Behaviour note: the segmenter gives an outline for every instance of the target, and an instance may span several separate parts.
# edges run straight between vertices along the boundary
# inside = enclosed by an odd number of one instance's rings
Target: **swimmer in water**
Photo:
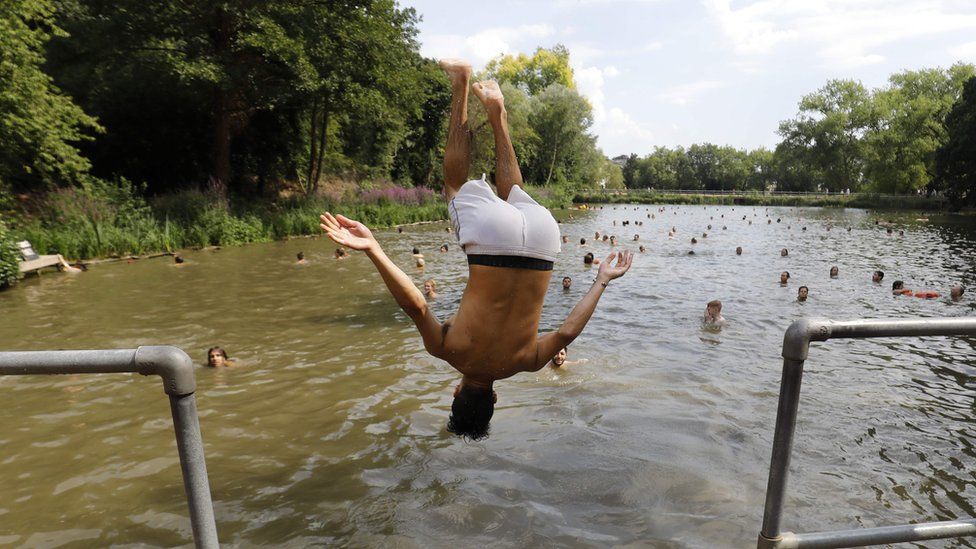
[[[639,247],[639,251],[640,253],[644,253],[646,250],[644,245],[640,245]]]
[[[707,303],[705,312],[703,318],[703,322],[707,325],[723,325],[725,321],[721,314],[722,304],[720,300],[713,300]]]
[[[960,285],[953,285],[950,290],[950,296],[951,300],[955,302],[960,301],[965,291],[964,287]]]
[[[787,257],[788,255],[788,250],[787,248],[783,248],[780,253],[781,255],[781,257]]]
[[[215,368],[232,365],[229,361],[226,351],[220,347],[213,347],[208,350],[208,359],[207,366]]]
[[[585,363],[588,359],[581,359],[574,361],[567,360],[568,356],[568,348],[563,348],[553,357],[549,364],[552,369],[559,369],[567,366]]]
[[[174,264],[177,265],[182,265],[186,262],[185,261],[183,257],[179,255],[175,255],[174,258]]]
[[[801,302],[805,302],[808,297],[809,290],[807,286],[800,286],[798,292],[797,301]]]
[[[790,277],[790,275],[788,271],[783,271],[780,276],[780,283],[782,286],[786,286]]]
[[[326,212],[321,218],[321,227],[336,243],[367,252],[395,300],[416,325],[428,353],[449,363],[462,377],[456,386],[447,430],[473,440],[487,437],[497,398],[493,383],[522,372],[538,371],[582,333],[605,290],[628,271],[634,258],[632,252],[612,252],[599,268],[595,282],[557,330],[539,336],[540,317],[556,257],[560,250],[560,230],[551,213],[526,194],[509,132],[503,94],[494,80],[475,83],[471,88],[484,107],[495,139],[497,197],[485,180],[467,180],[471,161],[471,133],[468,127],[467,107],[471,65],[459,60],[442,60],[439,64],[449,77],[452,90],[451,111],[444,157],[444,187],[450,215],[469,263],[469,276],[458,311],[444,324],[437,318],[409,277],[390,260],[365,224]]]
[[[343,259],[347,257],[347,253],[346,250],[340,247],[335,250],[334,254],[335,260],[339,260]]]
[[[741,246],[737,246],[735,251],[736,255],[742,255],[743,251],[743,249]]]
[[[579,246],[584,247],[586,246],[586,239],[584,238],[580,238]]]
[[[839,272],[839,270],[837,266],[832,266],[830,269],[829,273],[829,277],[833,279],[838,278]]]
[[[418,248],[414,247],[412,250],[412,256],[415,260],[416,267],[421,269],[425,267],[425,260],[423,254],[421,254]]]
[[[872,281],[876,283],[880,283],[883,280],[884,276],[884,272],[879,270],[875,270],[872,275]]]
[[[304,252],[299,251],[297,255],[297,264],[306,264],[307,262],[305,258]]]
[[[897,280],[892,283],[892,291],[893,295],[912,295],[913,291],[904,287],[904,282],[900,280]]]
[[[449,248],[447,244],[443,244],[440,248],[440,252],[444,253],[449,251]]]
[[[429,279],[424,282],[423,286],[423,290],[424,296],[428,299],[435,299],[439,296],[436,292],[436,283],[433,279]]]
[[[572,282],[572,278],[568,276],[564,276],[562,280],[562,287],[564,291],[569,291],[571,288]]]
[[[567,244],[569,243],[569,236],[567,235],[563,235],[562,238],[562,243]]]

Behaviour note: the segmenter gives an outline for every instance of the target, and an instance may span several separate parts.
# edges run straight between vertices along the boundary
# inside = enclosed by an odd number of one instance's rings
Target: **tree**
[[[945,120],[946,142],[937,150],[935,166],[936,185],[960,205],[976,205],[976,77],[972,77],[966,82],[960,98],[952,107]]]
[[[522,89],[528,94],[534,96],[542,93],[545,89],[554,84],[558,84],[570,89],[575,89],[573,71],[569,64],[569,51],[564,45],[557,45],[549,49],[539,47],[531,57],[521,53],[516,56],[508,55],[500,56],[490,61],[485,68],[487,76],[500,82],[508,82]]]
[[[595,138],[588,132],[593,123],[591,106],[585,98],[575,91],[560,84],[552,84],[536,97],[538,104],[530,116],[530,124],[539,138],[538,153],[533,162],[529,163],[529,173],[533,175],[533,180],[548,186],[554,179],[559,182],[565,182],[574,178],[573,166],[580,164],[583,155],[595,148]]]
[[[875,190],[892,193],[907,193],[928,187],[934,174],[936,150],[946,141],[946,131],[943,122],[954,102],[959,98],[964,82],[976,73],[973,65],[958,63],[947,70],[937,68],[903,72],[891,75],[888,88],[878,91],[874,97],[880,123],[865,135],[866,174]]]
[[[45,46],[52,36],[63,35],[63,31],[54,24],[54,5],[48,0],[6,0],[0,3],[0,195],[8,185],[27,188],[51,184],[76,182],[85,176],[90,166],[89,161],[78,151],[77,144],[90,138],[101,129],[95,119],[88,115],[57,87],[43,69]]]
[[[799,113],[795,118],[781,123],[778,132],[783,139],[779,147],[794,162],[800,163],[808,174],[816,174],[823,178],[822,184],[828,188],[841,189],[845,188],[858,189],[863,179],[864,159],[862,138],[867,130],[875,124],[877,118],[870,93],[858,82],[850,80],[831,80],[818,91],[803,97],[799,104]]]

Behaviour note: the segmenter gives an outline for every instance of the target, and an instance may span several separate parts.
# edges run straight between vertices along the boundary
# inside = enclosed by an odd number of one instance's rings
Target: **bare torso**
[[[470,265],[469,279],[457,313],[444,324],[444,359],[471,381],[487,383],[512,376],[519,372],[536,369],[538,327],[544,299],[552,272],[476,265]]]

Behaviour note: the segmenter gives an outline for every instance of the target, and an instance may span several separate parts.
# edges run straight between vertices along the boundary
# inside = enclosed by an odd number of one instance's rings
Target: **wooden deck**
[[[34,272],[47,267],[55,267],[63,262],[62,258],[58,255],[45,255],[33,260],[23,261],[19,262],[19,269],[21,274]]]

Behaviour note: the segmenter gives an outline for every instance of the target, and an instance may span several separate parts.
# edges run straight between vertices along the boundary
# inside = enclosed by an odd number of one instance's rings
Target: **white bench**
[[[21,241],[17,243],[21,255],[23,260],[19,263],[19,272],[24,273],[35,272],[46,267],[58,266],[69,267],[68,263],[64,259],[60,254],[52,255],[40,255],[36,253],[29,241]]]

